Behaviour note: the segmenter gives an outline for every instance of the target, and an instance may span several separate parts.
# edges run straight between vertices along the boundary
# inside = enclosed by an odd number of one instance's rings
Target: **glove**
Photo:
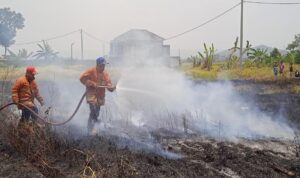
[[[23,107],[18,103],[20,102],[15,102],[17,103],[17,107],[20,111]]]
[[[89,87],[97,88],[96,87],[96,83],[90,80],[87,80],[86,82],[86,86]]]
[[[110,86],[112,87],[107,87],[107,88],[110,92],[114,92],[112,91],[116,90],[116,86]]]

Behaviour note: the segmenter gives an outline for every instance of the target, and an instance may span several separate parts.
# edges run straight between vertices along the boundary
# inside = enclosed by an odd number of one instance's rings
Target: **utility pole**
[[[243,47],[243,10],[244,0],[241,0],[241,15],[240,30],[240,68],[242,68],[242,63]]]
[[[75,42],[71,43],[71,60],[73,60],[73,47],[74,43]]]
[[[106,44],[102,43],[102,52],[103,58],[105,55],[105,45]]]
[[[84,30],[80,29],[81,39],[81,60],[83,60],[83,31]]]
[[[179,61],[179,66],[181,66],[181,58],[180,47],[179,49],[179,56],[178,63]]]

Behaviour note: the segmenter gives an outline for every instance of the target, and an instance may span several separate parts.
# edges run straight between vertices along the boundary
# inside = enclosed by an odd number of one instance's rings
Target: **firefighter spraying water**
[[[111,92],[113,92],[116,88],[114,85],[113,87],[110,77],[108,73],[105,69],[105,65],[107,64],[106,60],[102,57],[100,57],[96,59],[96,66],[87,70],[81,75],[80,79],[81,83],[85,85],[86,87],[86,98],[88,105],[89,103],[90,112],[88,122],[88,132],[92,134],[95,134],[96,130],[95,129],[95,125],[98,121],[99,114],[101,106],[105,105],[105,88],[106,88]]]
[[[65,124],[73,119],[80,107],[85,96],[87,101],[90,107],[90,114],[88,122],[88,129],[89,133],[92,133],[94,127],[98,120],[100,109],[100,107],[104,105],[105,101],[105,91],[106,87],[111,92],[115,91],[116,87],[117,86],[113,86],[108,73],[105,69],[106,61],[103,57],[96,58],[96,66],[87,70],[81,75],[80,80],[86,87],[86,91],[82,96],[74,112],[69,118],[64,121],[59,122],[49,121],[39,115],[38,114],[38,110],[34,100],[37,99],[42,107],[44,105],[44,101],[42,97],[39,93],[38,86],[34,80],[37,73],[37,69],[31,66],[26,68],[26,75],[17,79],[13,86],[12,91],[12,102],[0,107],[0,111],[11,105],[17,105],[22,112],[20,123],[20,127],[24,123],[30,122],[34,122],[38,119],[44,123],[56,126],[64,125]]]

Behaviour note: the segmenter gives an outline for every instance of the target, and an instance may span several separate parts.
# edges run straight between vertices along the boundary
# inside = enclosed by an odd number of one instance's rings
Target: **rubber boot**
[[[88,123],[88,134],[91,135],[96,135],[96,130],[95,125],[96,121],[93,119],[89,118]]]

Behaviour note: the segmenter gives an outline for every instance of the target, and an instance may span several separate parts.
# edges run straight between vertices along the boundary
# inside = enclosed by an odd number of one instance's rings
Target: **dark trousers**
[[[90,113],[88,123],[88,130],[89,132],[93,129],[96,122],[98,122],[98,119],[100,111],[100,106],[98,105],[93,104],[89,104],[90,108]]]
[[[22,108],[22,113],[21,120],[19,121],[23,122],[27,121],[27,122],[31,119],[32,121],[36,121],[37,118],[36,117],[31,111],[25,108],[23,110]],[[38,113],[38,111],[37,107],[34,106],[32,109],[35,113]]]
[[[21,118],[18,124],[18,127],[19,129],[23,127],[25,125],[23,124],[29,123],[30,120],[34,122],[37,120],[37,119],[33,113],[27,109],[25,107],[24,109],[23,107],[22,112]],[[38,113],[38,111],[37,107],[33,107],[32,110],[36,113]]]

